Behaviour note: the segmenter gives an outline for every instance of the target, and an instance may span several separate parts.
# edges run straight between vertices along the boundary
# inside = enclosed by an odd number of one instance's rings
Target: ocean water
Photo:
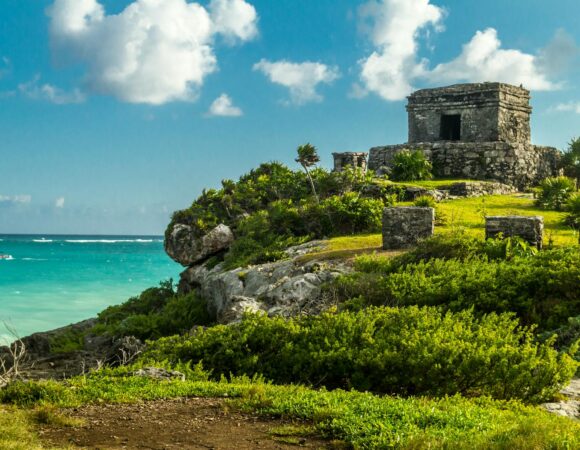
[[[21,336],[62,326],[92,317],[107,306],[121,303],[131,297],[137,295],[145,288],[158,285],[160,281],[178,277],[181,268],[164,253],[162,236],[122,236],[0,235],[0,320],[9,323]],[[6,337],[6,331],[0,321],[0,340]]]

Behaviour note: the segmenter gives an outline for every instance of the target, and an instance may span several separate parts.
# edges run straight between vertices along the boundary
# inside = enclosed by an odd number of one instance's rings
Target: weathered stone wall
[[[461,142],[486,142],[497,141],[517,143],[530,143],[530,116],[531,112],[529,91],[523,88],[501,83],[472,83],[432,89],[424,89],[415,92],[408,97],[409,143],[441,141],[441,115],[461,115]]]
[[[496,182],[483,182],[461,182],[453,183],[449,188],[449,195],[460,197],[476,197],[488,195],[500,195],[511,194],[517,192],[516,188],[512,186]]]
[[[383,249],[397,249],[406,248],[414,245],[420,240],[432,236],[434,232],[435,210],[429,207],[390,207],[384,209],[383,216]]]
[[[341,153],[332,153],[334,160],[334,171],[341,172],[344,168],[348,167],[355,168],[359,168],[366,172],[367,166],[367,160],[368,152],[343,152]]]
[[[542,249],[543,231],[544,226],[543,221],[543,217],[539,216],[488,216],[486,220],[485,230],[486,234],[486,239],[495,237],[500,233],[505,237],[511,237],[518,236],[539,249]]]
[[[386,146],[371,148],[369,156],[369,169],[377,171],[382,167],[390,167],[395,154],[404,149],[421,149],[432,163],[434,175],[438,177],[446,177],[467,178],[485,180],[494,180],[515,186],[521,189],[538,182],[548,176],[558,175],[559,153],[555,148],[535,146],[528,144],[514,144],[503,142],[484,142],[476,143],[443,141],[445,142],[427,142]]]

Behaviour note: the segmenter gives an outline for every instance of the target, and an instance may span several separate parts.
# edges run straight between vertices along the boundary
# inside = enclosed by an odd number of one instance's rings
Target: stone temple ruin
[[[355,168],[359,168],[366,172],[367,166],[367,159],[368,153],[364,152],[344,152],[340,153],[333,153],[334,163],[334,171],[341,172],[344,168],[348,167]]]
[[[524,88],[496,82],[464,84],[416,91],[409,96],[407,105],[409,128],[408,143],[371,148],[367,167],[372,170],[388,172],[394,155],[404,149],[421,149],[433,165],[433,174],[438,177],[466,178],[497,181],[522,188],[558,173],[559,152],[555,148],[532,145],[530,138],[530,117],[532,109],[529,104],[530,92]],[[335,154],[335,170],[340,170],[348,162],[347,154]]]

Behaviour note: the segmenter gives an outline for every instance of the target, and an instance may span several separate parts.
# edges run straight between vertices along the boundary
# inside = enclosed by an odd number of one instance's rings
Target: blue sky
[[[331,151],[364,151],[373,146],[406,142],[407,128],[404,98],[412,89],[472,81],[503,81],[521,84],[532,89],[533,142],[563,148],[572,137],[580,134],[580,30],[577,25],[580,3],[576,0],[489,0],[484,2],[471,0],[206,0],[3,0],[0,4],[0,233],[161,234],[172,211],[188,206],[204,187],[217,187],[222,178],[234,178],[263,161],[278,160],[292,165],[296,146],[308,141],[318,146],[324,166],[330,166]]]

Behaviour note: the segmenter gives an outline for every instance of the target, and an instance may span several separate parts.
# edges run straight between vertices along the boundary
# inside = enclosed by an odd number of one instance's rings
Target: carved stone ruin
[[[334,161],[334,172],[341,172],[344,168],[349,167],[354,168],[352,169],[359,168],[364,172],[366,172],[367,166],[367,157],[368,153],[364,152],[345,152],[341,153],[333,153]]]
[[[559,153],[555,148],[532,145],[530,139],[530,116],[532,109],[529,104],[530,96],[529,91],[523,88],[502,83],[487,83],[463,84],[417,91],[408,96],[408,143],[374,148],[370,150],[369,169],[377,171],[390,167],[394,155],[404,149],[421,149],[432,163],[434,176],[495,180],[521,188],[558,174]]]
[[[414,245],[420,240],[432,236],[434,232],[435,210],[430,207],[390,207],[383,210],[383,249],[398,249],[407,248]]]
[[[497,237],[500,233],[504,237],[519,237],[540,250],[542,247],[544,223],[542,216],[491,216],[486,217],[485,232],[485,239]]]

